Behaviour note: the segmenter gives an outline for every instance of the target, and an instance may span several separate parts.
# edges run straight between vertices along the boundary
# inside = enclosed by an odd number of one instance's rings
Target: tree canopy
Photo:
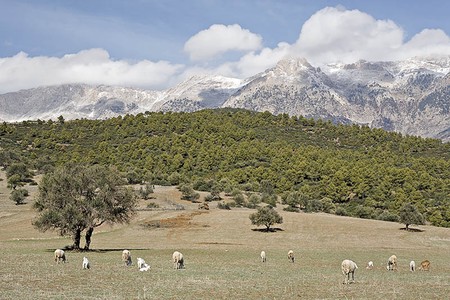
[[[270,206],[266,206],[262,207],[258,207],[257,212],[251,214],[249,217],[253,225],[259,226],[263,225],[266,226],[266,231],[270,231],[270,227],[275,224],[281,224],[283,223],[283,219],[281,215]]]
[[[39,192],[33,207],[40,213],[33,223],[35,227],[43,231],[51,229],[58,230],[61,235],[71,235],[73,239],[73,249],[80,249],[81,233],[86,229],[86,240],[85,249],[89,249],[92,235],[94,228],[106,222],[113,224],[128,222],[134,214],[136,199],[133,192],[123,186],[125,182],[116,168],[97,165],[92,166],[74,165],[70,164],[59,167],[52,172],[44,175],[39,185]]]
[[[400,208],[399,212],[399,216],[400,222],[401,222],[406,225],[406,230],[409,230],[409,226],[414,224],[415,225],[422,225],[424,224],[424,220],[422,215],[417,208],[417,207],[410,203],[406,203]]]

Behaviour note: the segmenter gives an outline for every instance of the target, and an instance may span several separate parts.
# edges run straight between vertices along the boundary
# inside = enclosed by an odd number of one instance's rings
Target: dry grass
[[[56,265],[53,260],[53,250],[71,243],[70,239],[58,237],[56,233],[39,233],[30,224],[35,214],[29,204],[17,206],[11,201],[3,179],[0,183],[0,246],[2,253],[0,260],[0,299],[7,299],[379,299],[446,299],[450,293],[450,229],[421,226],[422,232],[404,232],[400,224],[319,214],[290,213],[279,210],[284,219],[278,231],[269,233],[254,231],[248,217],[253,211],[248,209],[218,210],[213,204],[210,211],[198,211],[198,205],[179,200],[179,192],[172,188],[157,187],[153,199],[140,202],[143,209],[149,201],[157,203],[162,207],[169,207],[175,203],[184,205],[185,210],[141,210],[130,225],[101,226],[94,233],[91,252],[68,252],[68,264]],[[355,275],[356,284],[344,285],[339,263],[346,258],[354,260],[360,266]],[[408,272],[409,260],[419,262],[425,259],[432,261],[430,272]],[[175,271],[172,266],[171,257],[173,250],[180,250],[186,258],[186,269]],[[389,272],[384,268],[390,254],[396,254],[399,259],[399,272]],[[121,251],[126,248],[131,250],[134,266],[125,268],[121,261]],[[137,257],[142,257],[152,266],[149,272],[139,272],[135,263]],[[87,256],[92,264],[91,270],[81,270],[82,256]],[[297,258],[295,264],[289,263],[286,252],[293,249]],[[261,263],[259,256],[261,249],[267,252],[267,263]],[[365,265],[371,259],[375,264],[374,270],[366,270]],[[37,187],[28,187],[33,195]]]

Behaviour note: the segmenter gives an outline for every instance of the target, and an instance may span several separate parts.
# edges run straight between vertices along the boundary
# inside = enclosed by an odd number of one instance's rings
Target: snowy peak
[[[445,142],[450,140],[450,56],[416,57],[402,61],[372,62],[361,60],[351,64],[334,63],[316,68],[303,58],[287,58],[280,61],[273,67],[246,79],[238,79],[212,75],[193,76],[173,87],[163,91],[151,91],[120,87],[96,86],[77,84],[38,88],[0,95],[0,121],[14,121],[44,119],[55,119],[62,114],[66,120],[78,118],[101,119],[126,114],[135,114],[147,111],[178,111],[189,112],[207,108],[229,107],[271,112],[275,114],[284,113],[291,115],[300,115],[310,118],[330,120],[334,122],[347,124],[356,123],[412,135],[442,138]]]

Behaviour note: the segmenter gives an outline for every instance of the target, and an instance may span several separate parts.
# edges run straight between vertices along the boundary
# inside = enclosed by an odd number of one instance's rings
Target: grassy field
[[[179,194],[174,188],[156,187],[153,199],[140,202],[141,209],[149,202],[156,202],[167,210],[141,210],[129,225],[101,226],[94,233],[90,252],[67,252],[68,263],[56,265],[53,259],[53,250],[72,243],[69,238],[60,237],[54,232],[40,233],[31,226],[35,214],[30,205],[37,187],[27,187],[31,193],[27,204],[16,206],[10,199],[3,173],[0,173],[0,233],[0,299],[450,299],[450,229],[420,226],[421,232],[405,232],[400,224],[319,214],[291,213],[278,208],[285,222],[277,226],[280,230],[268,233],[255,231],[248,217],[253,210],[248,209],[218,210],[213,203],[210,211],[199,211],[196,204],[179,200]],[[355,275],[356,284],[344,285],[339,263],[346,258],[354,260],[360,266]],[[175,249],[181,251],[185,257],[185,270],[174,270],[170,258]],[[426,259],[431,261],[430,272],[417,271],[412,273],[408,271],[409,260],[415,260],[417,264]],[[394,253],[399,259],[399,271],[389,272],[385,268],[387,258]],[[134,265],[126,268],[121,261],[122,249],[130,249]],[[148,272],[138,272],[136,257],[143,257],[152,267]],[[92,264],[91,270],[81,270],[82,256],[87,256]],[[293,265],[287,258],[287,252],[291,249],[295,252],[296,261]],[[261,263],[259,256],[261,249],[267,252],[267,263]],[[370,259],[376,267],[371,271],[364,268]],[[186,210],[173,210],[174,204],[182,204]]]

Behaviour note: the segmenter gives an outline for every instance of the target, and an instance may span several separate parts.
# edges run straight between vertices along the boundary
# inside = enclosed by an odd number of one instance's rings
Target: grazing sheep
[[[429,260],[425,260],[423,261],[422,261],[420,266],[420,270],[425,271],[429,271],[430,267],[430,262]]]
[[[66,258],[65,253],[64,251],[60,249],[56,249],[54,253],[54,256],[55,262],[59,264],[60,262],[64,262],[64,263],[66,262]]]
[[[373,261],[369,261],[366,267],[366,269],[371,269],[369,270],[373,269],[374,265],[373,266]]]
[[[147,264],[144,259],[140,258],[137,258],[137,263],[139,271],[148,271],[150,269],[150,265]]]
[[[88,257],[83,257],[82,268],[83,269],[90,269],[90,263],[88,259],[86,258]]]
[[[416,268],[415,261],[411,261],[409,265],[411,273],[412,272],[414,272]]]
[[[126,266],[130,266],[132,264],[132,260],[130,251],[128,250],[123,250],[122,255],[122,260],[125,264]]]
[[[261,256],[261,261],[264,262],[266,262],[266,255],[265,251],[261,251],[260,258]]]
[[[291,250],[289,250],[288,254],[288,258],[293,264],[295,261],[294,252]]]
[[[387,270],[392,271],[397,271],[397,259],[396,255],[392,255],[388,260],[387,266]]]
[[[184,268],[184,259],[183,254],[177,251],[175,251],[172,256],[173,260],[174,268],[176,269],[180,269]]]
[[[344,278],[343,284],[353,283],[355,282],[354,277],[355,270],[358,269],[356,263],[351,260],[346,259],[342,261],[341,267]],[[349,283],[350,277],[350,273],[352,275],[352,279]]]

